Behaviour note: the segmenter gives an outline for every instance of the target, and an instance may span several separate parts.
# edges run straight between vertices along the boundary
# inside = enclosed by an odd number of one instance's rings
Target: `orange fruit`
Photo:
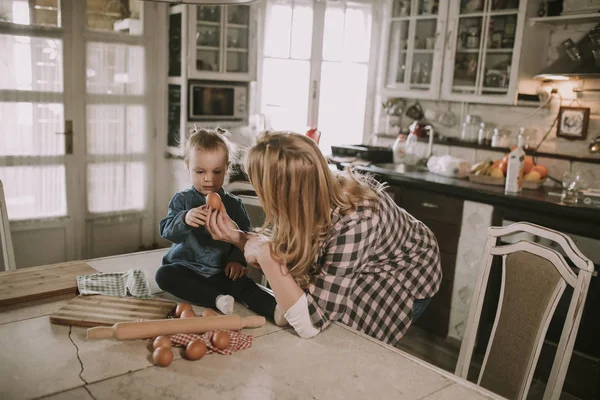
[[[524,174],[526,174],[530,172],[534,166],[533,160],[531,156],[526,156],[524,160],[523,171]]]
[[[547,177],[548,173],[548,168],[542,165],[535,165],[532,169],[532,171],[536,171],[540,173],[541,177],[543,178]]]
[[[524,180],[529,181],[538,181],[542,179],[540,173],[537,171],[532,171],[530,172],[524,176]]]
[[[499,160],[495,160],[492,165],[492,169],[494,167],[498,167],[502,161],[500,158]]]
[[[508,162],[502,161],[498,166],[498,168],[500,168],[505,175],[507,171]]]

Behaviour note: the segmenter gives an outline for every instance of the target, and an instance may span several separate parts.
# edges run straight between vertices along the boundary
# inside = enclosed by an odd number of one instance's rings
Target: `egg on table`
[[[227,348],[229,346],[230,342],[230,338],[228,332],[224,331],[218,331],[212,336],[211,341],[214,346],[218,349],[223,350]]]
[[[169,366],[173,359],[173,353],[171,348],[161,347],[157,347],[154,351],[152,356],[153,362],[156,365],[163,367]]]
[[[169,337],[167,336],[159,336],[154,339],[153,344],[153,349],[155,349],[159,347],[171,348],[172,347],[172,343]]]
[[[192,360],[197,360],[201,358],[206,354],[207,348],[206,344],[200,339],[195,340],[191,341],[187,344],[185,351],[185,355],[187,359]]]
[[[175,315],[178,317],[180,317],[182,313],[186,310],[193,310],[193,309],[191,305],[187,303],[180,303],[182,304],[178,304],[176,308]]]

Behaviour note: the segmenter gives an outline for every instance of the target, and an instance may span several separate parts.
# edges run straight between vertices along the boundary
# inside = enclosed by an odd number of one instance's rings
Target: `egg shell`
[[[188,343],[185,350],[185,355],[187,359],[192,360],[197,360],[201,358],[206,354],[207,348],[206,344],[200,339],[196,339]]]
[[[217,210],[221,208],[221,199],[218,193],[212,192],[207,195],[206,200],[206,204],[211,208],[215,210]]]
[[[154,339],[153,344],[153,349],[155,349],[159,347],[171,348],[172,347],[172,343],[169,337],[167,336],[159,336]]]
[[[187,303],[180,303],[182,304],[178,304],[176,308],[175,315],[178,317],[180,317],[182,313],[186,310],[193,310],[193,309],[191,305]]]
[[[223,350],[227,348],[229,346],[230,342],[230,338],[228,332],[224,331],[218,331],[212,336],[211,341],[214,346],[218,349]]]
[[[205,309],[202,313],[202,317],[218,316],[218,315],[214,310],[210,309]]]
[[[184,310],[180,317],[181,318],[192,318],[197,316],[193,310],[191,309],[187,310]]]
[[[163,367],[169,366],[173,359],[173,351],[169,348],[163,347],[159,347],[154,350],[152,357],[154,365],[157,365]]]

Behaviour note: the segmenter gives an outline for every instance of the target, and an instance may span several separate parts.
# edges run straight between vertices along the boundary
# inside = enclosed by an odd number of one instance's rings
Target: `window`
[[[364,133],[372,20],[372,1],[338,1],[316,2],[308,0],[268,0],[266,11],[261,103],[262,111],[270,117],[272,128],[276,130],[289,130],[302,133],[311,125],[317,126],[322,133],[320,147],[325,154],[330,154],[332,144],[362,144]]]

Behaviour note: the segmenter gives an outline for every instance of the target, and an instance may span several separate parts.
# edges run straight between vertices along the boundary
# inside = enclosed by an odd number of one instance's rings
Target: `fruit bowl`
[[[494,177],[487,175],[476,175],[472,174],[467,177],[471,182],[483,184],[487,185],[504,186],[505,184],[505,178]],[[547,178],[542,179],[537,181],[523,180],[523,188],[531,190],[537,190],[546,182]]]

